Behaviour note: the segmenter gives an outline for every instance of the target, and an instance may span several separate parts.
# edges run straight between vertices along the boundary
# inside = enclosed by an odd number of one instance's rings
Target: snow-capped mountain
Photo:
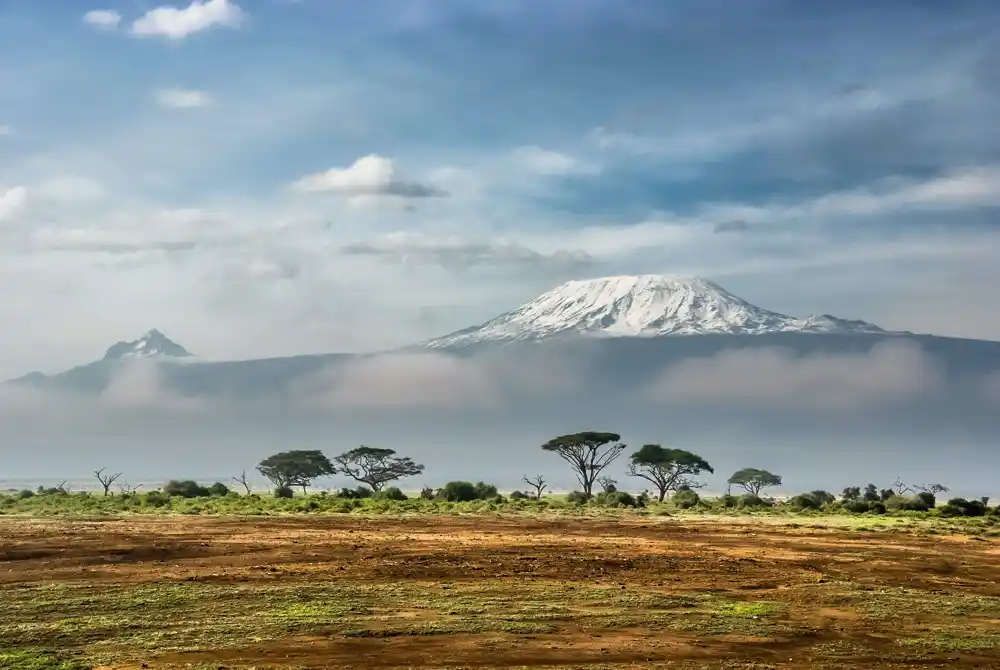
[[[704,279],[654,275],[618,276],[568,282],[511,311],[482,324],[423,343],[430,348],[458,347],[484,343],[527,341],[570,336],[635,337],[679,336],[712,334],[757,335],[776,333],[872,334],[887,332],[871,323],[842,319],[827,315],[798,318],[760,308],[728,292],[713,282]]]
[[[150,330],[135,341],[121,341],[111,346],[107,351],[104,357],[103,361],[114,361],[136,359],[184,359],[193,358],[192,354],[155,328]]]

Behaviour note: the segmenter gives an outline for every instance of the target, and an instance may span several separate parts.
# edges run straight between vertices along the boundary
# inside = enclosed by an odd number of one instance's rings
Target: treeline
[[[1000,510],[988,508],[988,497],[972,501],[954,497],[938,508],[937,495],[949,491],[944,485],[908,486],[897,480],[892,487],[880,489],[873,484],[845,488],[839,497],[822,490],[796,495],[783,502],[765,497],[766,490],[783,484],[781,476],[760,468],[742,468],[729,476],[727,494],[711,500],[703,500],[696,491],[705,485],[698,477],[715,470],[704,458],[689,451],[648,443],[628,456],[627,474],[653,487],[637,495],[618,489],[618,482],[602,473],[628,449],[617,433],[587,431],[555,437],[540,448],[559,457],[569,466],[581,488],[566,495],[566,503],[632,508],[667,502],[679,509],[760,509],[778,506],[802,512],[810,510],[845,513],[925,512],[934,509],[947,516],[982,516],[988,513],[1000,514]],[[404,501],[408,498],[395,482],[424,473],[425,467],[391,449],[361,446],[330,458],[318,450],[290,450],[266,457],[255,468],[273,485],[272,496],[276,499],[293,499],[297,487],[305,494],[318,478],[340,475],[355,480],[359,486],[341,489],[331,497],[352,501]],[[155,507],[166,506],[171,499],[218,498],[240,496],[220,481],[206,487],[192,480],[171,480],[159,490],[142,493],[127,484],[119,484],[120,497],[141,498],[140,503]],[[483,501],[498,504],[508,501],[494,486],[483,482],[452,481],[437,489],[423,487],[419,499],[452,503]],[[543,475],[522,478],[528,489],[509,493],[509,501],[542,500],[548,485]],[[103,468],[94,472],[105,497],[115,496],[111,489],[123,473],[109,473]],[[13,498],[68,494],[64,483],[58,487],[22,491]],[[243,488],[243,496],[256,498],[245,471],[231,480]],[[742,495],[732,495],[733,486],[742,490]]]

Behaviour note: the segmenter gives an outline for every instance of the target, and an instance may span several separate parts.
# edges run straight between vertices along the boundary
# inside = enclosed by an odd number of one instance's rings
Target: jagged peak
[[[143,334],[140,338],[130,341],[120,341],[110,347],[104,356],[104,360],[117,360],[160,357],[169,358],[188,358],[193,356],[183,347],[172,340],[156,328],[152,328]]]

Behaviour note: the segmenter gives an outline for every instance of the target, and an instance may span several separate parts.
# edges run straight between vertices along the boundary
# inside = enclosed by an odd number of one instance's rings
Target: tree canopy
[[[728,483],[739,485],[749,493],[755,496],[759,496],[760,492],[765,488],[780,485],[782,481],[781,477],[766,470],[754,468],[745,468],[736,472],[728,479]]]
[[[293,450],[275,454],[261,461],[257,467],[258,471],[278,488],[301,486],[304,492],[313,479],[333,474],[335,469],[329,459],[320,450]]]
[[[386,484],[404,477],[420,474],[424,469],[423,465],[417,464],[407,457],[397,457],[395,451],[391,449],[369,447],[364,445],[334,457],[335,471],[367,485],[374,491],[381,491]]]
[[[557,454],[571,466],[586,496],[591,497],[594,483],[602,471],[621,454],[627,446],[620,442],[620,435],[615,433],[590,431],[556,437],[542,445],[542,449]]]
[[[700,456],[686,450],[665,448],[657,444],[647,444],[631,455],[628,470],[629,475],[642,478],[654,485],[658,492],[658,501],[663,502],[668,491],[676,491],[682,488],[697,488],[702,485],[693,478],[703,472],[715,473],[713,467]]]

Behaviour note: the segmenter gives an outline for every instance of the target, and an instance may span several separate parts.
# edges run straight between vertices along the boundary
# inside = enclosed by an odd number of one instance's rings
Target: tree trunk
[[[659,490],[659,495],[658,502],[663,503],[667,492],[666,489],[661,487]]]

